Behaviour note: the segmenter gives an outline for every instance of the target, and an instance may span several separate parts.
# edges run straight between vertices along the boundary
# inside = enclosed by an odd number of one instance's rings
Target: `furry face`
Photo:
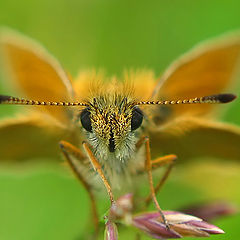
[[[137,107],[135,105],[134,101],[126,97],[119,95],[102,95],[89,100],[89,106],[82,111],[80,115],[80,119],[83,127],[87,133],[87,139],[95,151],[96,156],[98,156],[100,160],[108,159],[110,156],[118,161],[122,163],[126,163],[134,152],[137,139],[137,129],[139,129],[142,123],[143,117],[142,111]]]

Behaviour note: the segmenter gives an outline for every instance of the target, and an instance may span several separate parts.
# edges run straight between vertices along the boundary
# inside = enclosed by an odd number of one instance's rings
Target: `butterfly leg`
[[[177,156],[173,154],[171,154],[169,155],[163,156],[151,161],[152,167],[152,169],[156,169],[163,166],[168,165],[168,166],[164,174],[161,178],[159,182],[155,187],[155,194],[157,194],[165,182],[169,175],[172,169],[177,158]],[[146,206],[148,206],[151,201],[151,195],[149,195],[146,199]]]
[[[89,158],[94,169],[98,173],[102,180],[108,193],[111,203],[111,205],[114,204],[114,199],[111,187],[109,183],[102,170],[102,166],[101,165],[96,158],[91,150],[89,146],[86,142],[83,142],[83,147]]]
[[[96,201],[90,185],[84,177],[80,171],[79,167],[74,162],[70,156],[71,155],[75,157],[81,164],[84,164],[83,161],[86,158],[80,150],[76,147],[69,143],[65,141],[61,141],[59,144],[63,154],[67,162],[79,181],[80,181],[86,190],[88,194],[91,201],[91,205],[93,218],[95,227],[96,233],[98,233],[99,227],[99,219],[97,210]]]
[[[151,156],[150,147],[149,138],[147,137],[145,137],[145,151],[146,155],[145,162],[145,168],[147,172],[148,175],[148,179],[150,187],[151,194],[151,198],[153,201],[156,207],[160,214],[161,218],[161,219],[166,226],[168,228],[169,228],[168,224],[160,206],[157,200],[155,190],[153,183],[152,170],[152,165]]]

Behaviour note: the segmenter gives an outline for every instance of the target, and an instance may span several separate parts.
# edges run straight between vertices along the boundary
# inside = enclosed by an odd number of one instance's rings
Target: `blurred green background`
[[[158,75],[167,67],[172,60],[189,49],[198,42],[234,29],[240,29],[240,1],[226,0],[204,0],[198,1],[184,0],[130,1],[124,0],[118,1],[102,0],[93,0],[89,1],[75,0],[50,1],[44,0],[39,1],[31,0],[0,0],[0,25],[11,27],[39,41],[52,53],[57,57],[65,68],[75,77],[80,69],[99,68],[105,69],[107,73],[119,75],[126,69],[132,69],[151,68]],[[81,234],[89,231],[88,222],[89,212],[88,208],[89,204],[87,196],[83,189],[74,178],[60,167],[56,170],[49,164],[25,172],[14,169],[0,169],[0,240],[74,240],[81,239]],[[219,178],[221,171],[217,170],[217,175],[205,166],[206,170],[202,178],[207,179],[208,183],[200,187],[181,183],[181,176],[185,176],[184,167],[176,168],[173,174],[164,188],[159,198],[162,206],[166,209],[176,209],[191,203],[218,198],[224,198],[236,204],[240,203],[239,175],[238,167],[221,162],[223,174],[228,173],[223,178]],[[214,236],[210,239],[225,239],[238,240],[240,235],[239,223],[240,217],[237,215],[214,222],[225,230],[226,234],[221,236]],[[240,125],[239,99],[228,110],[223,120]],[[14,114],[12,106],[0,111],[1,117]],[[3,78],[0,84],[1,92],[7,94],[8,88]],[[102,214],[108,205],[107,201],[101,200],[100,205]],[[208,185],[217,187],[215,193],[205,191]],[[133,235],[122,233],[121,239],[133,239]],[[235,92],[240,95],[240,91]]]

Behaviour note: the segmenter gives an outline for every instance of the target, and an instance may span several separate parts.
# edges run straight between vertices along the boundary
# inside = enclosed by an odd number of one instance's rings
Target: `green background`
[[[189,49],[198,42],[234,29],[240,29],[240,1],[224,0],[190,0],[122,1],[98,0],[85,1],[79,0],[50,1],[44,0],[39,1],[29,0],[0,0],[0,25],[11,27],[39,41],[57,57],[65,68],[74,76],[82,69],[100,68],[105,69],[107,73],[119,75],[126,69],[134,69],[151,68],[158,75],[167,67],[172,60]],[[87,195],[75,179],[61,168],[55,169],[49,164],[31,170],[15,169],[0,169],[0,239],[7,240],[70,240],[81,239],[81,234],[89,231],[88,220],[89,215]],[[162,206],[166,209],[176,209],[187,204],[209,199],[210,196],[197,188],[179,183],[178,177],[173,175],[164,188],[160,198]],[[238,240],[240,236],[240,231],[239,227],[240,217],[237,215],[214,222],[219,226],[223,228],[227,234],[219,236],[212,236],[211,239],[225,239]],[[235,185],[226,185],[226,198],[236,204],[240,204],[239,176],[238,172],[234,177]],[[233,123],[240,124],[239,99],[227,111],[224,120]],[[13,108],[0,110],[0,116],[13,115]],[[100,199],[100,206],[102,213],[107,209],[107,201]],[[3,79],[0,83],[1,92],[7,94],[6,84]],[[123,232],[120,239],[133,239],[133,235]],[[219,182],[213,177],[213,181]],[[211,175],[209,181],[211,185]]]

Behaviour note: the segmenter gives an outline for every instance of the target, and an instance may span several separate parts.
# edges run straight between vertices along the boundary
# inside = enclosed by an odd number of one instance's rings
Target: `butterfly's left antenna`
[[[69,102],[61,101],[57,102],[53,101],[45,101],[29,100],[21,98],[13,97],[10,96],[0,95],[0,104],[6,104],[23,105],[31,105],[48,106],[88,106],[88,104],[87,103],[77,102]]]

